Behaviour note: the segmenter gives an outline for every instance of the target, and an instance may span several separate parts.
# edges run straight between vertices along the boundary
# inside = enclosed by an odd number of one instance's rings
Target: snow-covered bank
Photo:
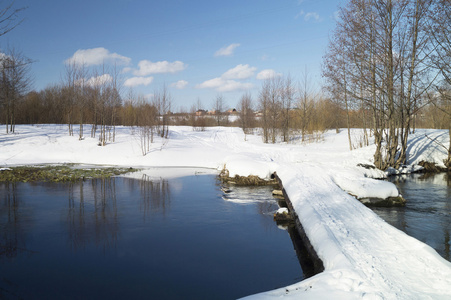
[[[46,125],[42,126],[17,126],[17,134],[11,135],[0,134],[0,168],[19,164],[70,163],[154,167],[200,167],[221,170],[225,166],[232,175],[267,177],[276,170],[281,179],[309,238],[326,267],[324,272],[292,286],[249,297],[255,299],[287,298],[292,299],[451,299],[451,264],[439,256],[433,249],[390,226],[350,195],[345,190],[360,197],[395,195],[397,191],[392,184],[374,180],[370,178],[384,176],[379,171],[356,166],[360,164],[371,164],[374,146],[348,151],[346,131],[336,135],[333,131],[325,133],[323,142],[311,144],[263,144],[260,136],[244,135],[239,128],[209,128],[204,132],[195,132],[189,127],[172,127],[169,140],[157,139],[147,156],[142,156],[139,136],[131,128],[121,127],[117,129],[116,142],[103,147],[97,146],[97,140],[87,137],[80,142],[76,136],[67,136],[67,126]],[[411,139],[409,146],[409,161],[415,163],[424,160],[440,163],[447,155],[446,151],[430,138],[447,145],[447,131],[431,130],[419,130]],[[361,134],[356,130],[355,135]]]
[[[307,175],[317,171],[310,167],[302,166],[303,170],[294,168],[284,168],[278,173],[300,219],[312,245],[323,262],[325,271],[313,277],[288,287],[252,296],[245,299],[273,299],[277,298],[292,299],[451,299],[451,263],[439,256],[432,248],[394,228],[382,220],[369,209],[365,207],[333,184],[333,179],[328,175],[319,175],[314,177]]]

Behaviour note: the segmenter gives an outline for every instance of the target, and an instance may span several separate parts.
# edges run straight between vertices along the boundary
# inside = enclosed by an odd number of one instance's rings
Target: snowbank
[[[9,135],[0,134],[0,167],[28,164],[67,163],[145,167],[143,172],[132,176],[177,176],[170,167],[185,167],[188,175],[195,171],[191,167],[209,169],[216,172],[226,167],[232,175],[267,177],[276,170],[281,179],[310,240],[324,264],[325,271],[313,277],[288,287],[252,296],[248,299],[271,299],[275,298],[304,299],[451,299],[451,264],[443,259],[431,248],[387,224],[353,197],[348,192],[360,198],[394,196],[398,193],[393,184],[371,179],[385,177],[380,171],[359,167],[358,164],[371,165],[374,145],[349,152],[345,130],[338,134],[327,132],[322,142],[310,144],[263,144],[260,135],[244,135],[240,129],[219,127],[209,128],[202,132],[193,131],[191,127],[171,127],[169,139],[156,138],[149,152],[143,157],[139,134],[130,127],[117,127],[116,141],[104,147],[98,146],[97,139],[88,137],[80,141],[77,136],[68,136],[66,126],[54,125],[38,126],[16,126],[17,133]],[[441,164],[448,153],[437,143],[448,144],[447,131],[433,130],[419,130],[411,138],[409,145],[409,164],[415,165],[423,159]],[[163,172],[155,167],[166,167]],[[356,129],[353,134],[360,134]]]
[[[392,299],[451,299],[451,264],[436,253],[432,248],[389,225],[371,211],[335,185],[332,176],[323,173],[318,175],[314,168],[305,166],[291,167],[286,166],[277,173],[282,180],[287,193],[310,241],[324,265],[325,269],[322,273],[291,286],[247,297],[245,299]]]
[[[389,182],[367,178],[340,176],[335,176],[334,181],[340,188],[352,195],[356,195],[358,199],[367,198],[378,198],[385,199],[391,197],[396,197],[400,196],[399,192],[395,186]]]

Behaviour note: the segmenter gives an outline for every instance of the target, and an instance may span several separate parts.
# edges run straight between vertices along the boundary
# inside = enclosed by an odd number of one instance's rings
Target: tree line
[[[88,71],[83,65],[68,63],[65,68],[64,77],[61,83],[49,86],[40,91],[26,92],[27,84],[22,85],[24,92],[17,93],[17,97],[10,97],[8,101],[1,100],[0,120],[7,120],[7,132],[13,132],[15,127],[10,124],[63,124],[67,125],[69,135],[77,135],[80,140],[86,136],[98,137],[100,146],[115,140],[115,127],[119,125],[136,127],[142,142],[143,153],[147,153],[155,135],[168,138],[168,125],[192,126],[194,130],[202,130],[210,126],[239,126],[247,135],[259,130],[265,143],[301,141],[306,142],[318,140],[326,130],[345,128],[367,128],[369,121],[362,117],[372,114],[367,106],[358,106],[352,101],[347,110],[343,103],[321,91],[315,91],[307,73],[297,83],[289,76],[278,76],[264,80],[254,100],[248,91],[241,96],[236,106],[235,117],[231,118],[222,95],[217,96],[211,108],[212,114],[208,115],[199,101],[188,111],[173,112],[172,97],[166,86],[155,91],[151,101],[130,91],[123,93],[118,73],[114,68],[103,67],[99,70]],[[444,128],[447,114],[435,106],[430,105],[422,109],[423,116],[417,120],[418,126]],[[20,64],[28,70],[29,64]],[[23,76],[24,82],[28,82],[28,76]],[[354,141],[352,148],[356,147]]]
[[[363,128],[360,146],[368,145],[372,137],[376,145],[374,161],[377,168],[399,167],[407,162],[407,140],[410,133],[418,127],[447,128],[451,130],[451,40],[451,1],[444,0],[348,0],[339,10],[339,16],[323,60],[322,72],[325,82],[323,89],[316,91],[306,70],[297,83],[291,76],[275,76],[263,82],[255,99],[246,91],[239,100],[236,107],[237,118],[229,119],[222,94],[217,96],[212,107],[213,115],[206,115],[201,103],[193,104],[189,112],[173,113],[172,98],[166,86],[156,91],[150,101],[132,92],[124,93],[119,74],[115,66],[104,66],[96,70],[90,70],[84,65],[74,61],[67,62],[62,82],[38,91],[31,91],[30,59],[14,49],[9,49],[0,53],[0,122],[5,124],[7,133],[14,132],[15,124],[34,124],[43,123],[66,124],[70,135],[77,133],[80,140],[87,134],[98,139],[101,147],[115,140],[115,129],[117,125],[138,127],[143,155],[148,152],[156,134],[163,138],[169,138],[168,125],[190,125],[195,130],[203,130],[208,126],[240,126],[247,135],[258,129],[265,143],[318,140],[326,129],[348,128],[349,146],[351,150],[356,146],[351,139],[350,127]],[[19,24],[16,16],[22,9],[15,10],[9,6],[0,11],[0,36],[10,31]],[[451,168],[451,146],[446,165]]]

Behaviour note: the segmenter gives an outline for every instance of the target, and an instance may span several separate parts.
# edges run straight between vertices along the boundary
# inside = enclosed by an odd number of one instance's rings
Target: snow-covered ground
[[[169,140],[157,138],[146,156],[142,155],[139,135],[131,127],[118,127],[116,141],[104,147],[97,146],[98,140],[88,137],[80,141],[77,136],[68,136],[66,126],[54,125],[30,126],[17,126],[17,134],[0,134],[0,167],[28,164],[57,163],[68,163],[146,167],[142,172],[152,176],[163,171],[152,167],[199,167],[220,170],[226,166],[231,175],[256,175],[267,178],[275,170],[281,179],[309,238],[325,266],[324,272],[291,286],[272,291],[250,296],[249,299],[271,299],[275,298],[298,299],[451,299],[451,263],[443,259],[430,247],[387,224],[348,193],[361,197],[382,197],[395,196],[399,193],[391,183],[370,179],[385,176],[381,172],[356,166],[360,164],[371,164],[374,146],[349,151],[346,131],[337,134],[333,131],[324,133],[324,141],[308,144],[264,144],[258,135],[245,135],[239,128],[208,127],[204,132],[193,131],[191,127],[171,127]],[[409,151],[409,163],[415,164],[424,159],[442,165],[447,152],[440,144],[448,145],[448,132],[439,130],[419,130],[410,138]],[[355,142],[361,138],[361,132],[354,129],[353,134]],[[174,176],[170,169],[165,169],[165,176]],[[194,172],[187,168],[187,173]]]

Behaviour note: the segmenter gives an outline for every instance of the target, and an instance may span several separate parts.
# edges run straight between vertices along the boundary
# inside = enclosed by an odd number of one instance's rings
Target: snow
[[[289,212],[290,211],[286,208],[283,207],[279,208],[276,212],[276,214],[288,214]]]
[[[395,185],[373,178],[384,178],[386,174],[375,169],[362,167],[371,164],[375,145],[349,151],[346,130],[337,134],[332,131],[325,132],[321,142],[307,144],[295,143],[264,144],[259,135],[245,135],[239,128],[219,127],[208,128],[204,131],[195,131],[190,127],[171,127],[169,139],[156,138],[149,152],[143,157],[138,130],[127,127],[118,127],[115,142],[103,147],[98,146],[97,139],[86,136],[80,141],[77,136],[68,136],[66,125],[45,125],[35,126],[21,125],[16,127],[17,134],[0,134],[0,166],[4,168],[27,164],[71,163],[86,165],[109,165],[144,168],[141,172],[127,175],[138,178],[145,176],[152,178],[189,175],[198,172],[217,173],[225,167],[232,175],[257,175],[267,179],[275,170],[280,178],[309,239],[324,264],[324,272],[290,286],[250,296],[246,299],[451,299],[451,264],[436,253],[432,248],[389,225],[353,197],[385,197],[399,195]],[[405,166],[404,171],[414,170],[422,159],[442,165],[447,155],[446,147],[449,142],[447,130],[418,130],[410,138],[408,155],[409,165]],[[362,131],[353,130],[353,137],[358,140]],[[184,167],[181,175],[172,167]],[[233,202],[233,194],[228,196]]]
[[[333,180],[339,187],[347,192],[352,195],[356,195],[358,199],[367,198],[372,197],[385,199],[391,197],[395,197],[399,196],[399,192],[395,186],[389,182],[364,177],[360,177],[355,174],[341,174],[338,176],[333,176]]]

